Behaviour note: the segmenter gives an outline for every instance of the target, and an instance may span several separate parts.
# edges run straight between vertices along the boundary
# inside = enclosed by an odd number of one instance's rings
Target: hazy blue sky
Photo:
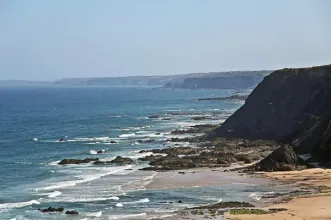
[[[331,63],[331,1],[327,0],[258,0],[252,1],[240,0],[162,0],[106,0],[91,1],[79,0],[0,0],[0,79],[52,80],[67,77],[144,75],[235,70],[253,70],[318,65]]]

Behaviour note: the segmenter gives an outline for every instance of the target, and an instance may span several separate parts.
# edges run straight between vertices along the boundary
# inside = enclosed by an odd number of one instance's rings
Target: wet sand
[[[203,168],[199,169],[180,170],[174,171],[158,172],[153,179],[149,184],[144,187],[147,189],[163,189],[172,188],[189,187],[212,186],[219,186],[223,184],[238,183],[242,183],[263,184],[268,182],[268,180],[259,178],[250,177],[244,174],[239,174],[236,172],[224,172],[224,168],[213,169],[211,168]]]
[[[211,169],[203,169],[176,171],[159,172],[154,178],[152,182],[145,187],[148,189],[159,189],[183,187],[189,187],[208,186],[219,185],[233,182],[254,183],[259,183],[263,184],[267,181],[271,181],[280,185],[293,187],[295,186],[304,189],[321,189],[320,193],[306,195],[293,197],[288,201],[277,204],[268,205],[262,209],[267,210],[270,208],[286,208],[287,210],[271,214],[255,215],[231,215],[226,212],[224,217],[220,216],[213,217],[208,215],[209,219],[263,220],[267,219],[274,220],[284,219],[289,220],[326,220],[331,219],[331,169],[314,168],[301,171],[281,172],[259,173],[262,178],[258,178],[239,174],[235,172],[223,172],[224,169],[219,169],[215,171]],[[197,220],[202,219],[206,219],[205,216],[194,215],[186,213],[184,214],[179,213],[171,217],[166,218],[167,220],[182,219],[192,219]],[[178,172],[185,172],[185,174],[181,174]]]

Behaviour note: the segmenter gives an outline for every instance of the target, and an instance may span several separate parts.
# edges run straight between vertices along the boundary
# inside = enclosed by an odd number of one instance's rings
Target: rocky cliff
[[[315,153],[322,159],[331,161],[331,127],[330,123],[331,117],[331,65],[317,67],[294,69],[286,69],[278,70],[265,77],[249,96],[244,105],[225,121],[223,125],[215,130],[209,137],[215,137],[237,138],[274,140],[292,145],[297,153]]]
[[[197,76],[198,77],[191,76],[181,80],[176,80],[168,82],[164,87],[166,88],[189,89],[224,89],[253,88],[259,83],[263,80],[264,76],[270,73],[272,71],[238,71],[236,72],[226,72],[209,75]]]

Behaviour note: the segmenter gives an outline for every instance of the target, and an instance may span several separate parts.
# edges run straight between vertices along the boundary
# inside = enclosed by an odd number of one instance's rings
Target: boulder
[[[60,141],[58,142],[63,142],[68,141],[66,139],[62,138],[58,140]]]
[[[112,144],[116,144],[117,142],[113,140],[111,140],[110,143]]]
[[[94,161],[98,161],[100,159],[96,158],[87,158],[83,159],[64,159],[57,164],[61,165],[76,164],[89,163]]]
[[[287,171],[298,170],[307,168],[303,160],[298,157],[295,153],[292,147],[287,145],[278,148],[275,150],[268,156],[253,166],[255,171]]]

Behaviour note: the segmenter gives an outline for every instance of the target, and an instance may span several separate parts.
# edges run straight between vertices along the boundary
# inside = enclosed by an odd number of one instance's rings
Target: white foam
[[[92,217],[101,217],[102,215],[102,211],[97,211],[99,212],[94,212],[86,213],[87,216]]]
[[[94,150],[92,150],[92,149],[88,152],[93,155],[98,154],[98,151]],[[104,149],[102,149],[101,152],[103,153],[107,150]]]
[[[55,191],[51,193],[47,196],[50,198],[54,198],[61,195],[63,193],[59,191]]]
[[[6,203],[0,204],[0,209],[6,209],[19,208],[32,205],[36,204],[40,204],[40,202],[36,200],[29,200],[31,201],[24,202],[10,203]]]
[[[123,204],[122,203],[118,203],[117,202],[116,207],[123,207]]]
[[[255,193],[251,193],[249,196],[249,198],[251,198],[256,201],[259,201],[261,199],[261,195],[259,195]]]
[[[120,199],[116,196],[108,197],[89,197],[86,195],[82,195],[82,197],[77,197],[77,196],[69,198],[62,198],[62,197],[57,200],[54,201],[59,202],[64,202],[62,201],[69,203],[73,203],[82,202],[80,203],[87,202],[85,203],[92,202],[105,201],[110,200],[114,200],[116,201]]]
[[[34,138],[31,140],[35,141],[38,141],[38,138]]]
[[[54,166],[59,165],[57,164],[61,161],[59,160],[57,161],[53,161],[48,164]]]
[[[147,198],[143,199],[141,199],[137,201],[127,202],[123,202],[123,204],[135,204],[144,203],[148,203],[150,200]]]
[[[124,134],[118,136],[121,138],[123,138],[132,137],[136,135],[135,133],[132,133],[128,134]]]
[[[78,180],[74,180],[59,182],[53,185],[41,188],[40,190],[53,190],[63,188],[71,187],[81,183],[89,182],[93,180],[101,178],[101,177],[116,173],[117,173],[126,169],[128,169],[132,167],[132,165],[126,165],[128,166],[105,168],[106,169],[101,169],[99,170],[103,170],[106,172],[95,174],[91,174],[78,176],[79,179]]]
[[[93,155],[98,154],[96,150],[92,150],[92,149],[88,152]],[[90,144],[90,143],[89,142],[89,144]]]
[[[113,215],[108,217],[109,220],[122,219],[138,218],[143,217],[141,216],[146,216],[146,213],[141,213],[139,214],[123,215]]]

